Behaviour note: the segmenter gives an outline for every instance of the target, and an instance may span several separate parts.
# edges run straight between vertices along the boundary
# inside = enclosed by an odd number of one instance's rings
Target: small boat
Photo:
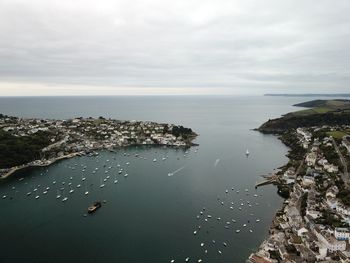
[[[62,202],[64,202],[68,200],[68,197],[64,197],[62,200]]]
[[[185,260],[185,262],[188,262],[189,261],[189,257],[188,256]]]
[[[246,155],[248,158],[249,154],[250,154],[248,148],[246,151]]]
[[[99,201],[95,202],[94,201],[93,205],[91,205],[88,209],[88,213],[91,214],[97,211],[97,209],[98,209],[102,206],[101,202],[97,202]]]
[[[82,186],[79,184],[78,183],[77,188],[80,188]]]
[[[238,229],[237,228],[236,233],[239,233],[241,231]]]
[[[201,243],[201,247],[205,246],[204,245],[204,243]]]
[[[88,195],[89,193],[89,191],[85,191],[85,195]]]
[[[35,199],[39,199],[40,196],[38,194],[35,198]]]
[[[125,177],[129,176],[128,175],[127,172],[124,176]]]
[[[223,242],[223,244],[226,248],[227,247],[227,243],[225,242]]]
[[[157,160],[158,159],[153,159],[153,162],[156,162]]]
[[[31,192],[29,192],[28,191],[27,196],[31,195]]]

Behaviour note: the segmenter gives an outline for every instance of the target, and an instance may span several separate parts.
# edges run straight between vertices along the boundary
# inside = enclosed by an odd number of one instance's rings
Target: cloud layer
[[[254,0],[181,0],[177,1],[161,0],[73,0],[0,0],[0,95],[11,94],[9,82],[24,83],[27,89],[35,83],[46,83],[47,93],[53,92],[61,85],[93,85],[97,92],[104,90],[98,86],[123,87],[137,87],[145,90],[175,88],[205,88],[219,91],[229,89],[234,93],[291,92],[347,92],[350,78],[350,2],[346,0],[329,1],[289,0]]]

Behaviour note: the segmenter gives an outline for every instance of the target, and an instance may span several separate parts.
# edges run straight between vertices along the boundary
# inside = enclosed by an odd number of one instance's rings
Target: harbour
[[[190,261],[215,262],[224,262],[228,261],[243,262],[253,250],[258,247],[266,235],[276,210],[280,207],[282,200],[276,193],[276,189],[271,186],[255,189],[255,183],[261,174],[281,165],[285,162],[286,149],[274,136],[267,136],[248,130],[256,126],[254,122],[245,123],[238,117],[228,125],[221,122],[228,119],[224,114],[221,120],[211,120],[211,125],[200,120],[207,111],[197,112],[198,120],[182,120],[183,113],[176,115],[171,121],[189,126],[198,132],[197,146],[187,150],[168,147],[140,146],[122,148],[111,151],[103,150],[92,156],[87,155],[64,160],[51,165],[19,172],[0,183],[0,195],[7,195],[7,199],[0,199],[3,210],[2,220],[7,227],[0,227],[7,242],[3,245],[6,251],[3,256],[4,262],[21,262],[25,260],[43,262],[58,249],[65,251],[65,255],[57,256],[56,262],[63,260],[66,255],[87,262],[94,262],[98,259],[84,247],[89,247],[103,251],[98,257],[99,262],[113,260],[139,262],[149,261],[158,262],[184,262],[187,257]],[[83,215],[87,213],[87,208],[97,200],[107,201],[92,217]],[[262,154],[268,146],[274,153],[275,158]],[[16,255],[14,243],[22,245],[23,253]],[[45,251],[35,252],[36,246],[45,246]],[[158,116],[150,117],[157,121],[163,121]],[[241,138],[250,138],[250,144]],[[168,102],[169,105],[176,105],[175,101]],[[245,155],[249,147],[249,158]],[[237,255],[238,250],[243,252]]]

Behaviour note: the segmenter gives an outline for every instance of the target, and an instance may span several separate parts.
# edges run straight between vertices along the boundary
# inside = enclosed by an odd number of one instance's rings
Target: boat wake
[[[184,166],[170,173],[168,173],[168,175],[169,177],[174,175],[179,172],[186,167]]]

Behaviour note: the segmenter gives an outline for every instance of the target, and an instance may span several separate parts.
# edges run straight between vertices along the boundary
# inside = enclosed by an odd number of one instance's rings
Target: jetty
[[[261,186],[270,184],[277,183],[278,181],[278,176],[277,174],[273,174],[271,175],[262,175],[262,177],[266,178],[263,181],[259,182],[258,181],[255,185],[255,188],[257,188]]]

